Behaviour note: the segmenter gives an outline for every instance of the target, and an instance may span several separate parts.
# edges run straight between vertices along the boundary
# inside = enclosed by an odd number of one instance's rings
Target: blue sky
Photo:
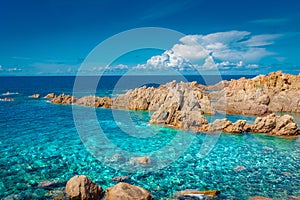
[[[278,0],[274,1],[256,0],[235,1],[231,0],[193,0],[181,1],[171,0],[149,1],[138,0],[127,1],[89,0],[91,1],[77,0],[2,0],[0,6],[0,75],[76,75],[80,65],[87,56],[98,44],[114,35],[127,30],[144,27],[160,27],[178,31],[186,35],[163,50],[153,49],[145,49],[123,55],[108,66],[95,65],[85,72],[93,74],[93,70],[105,70],[111,74],[119,74],[123,71],[134,69],[140,71],[152,69],[159,70],[166,68],[177,70],[181,73],[193,74],[193,69],[205,71],[218,70],[225,74],[259,74],[277,70],[281,70],[288,73],[299,74],[300,70],[300,17],[300,0]]]

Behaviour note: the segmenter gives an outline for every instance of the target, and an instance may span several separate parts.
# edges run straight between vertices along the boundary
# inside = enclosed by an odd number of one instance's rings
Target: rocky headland
[[[137,110],[144,110],[153,111],[150,123],[181,129],[205,132],[223,132],[240,134],[245,132],[262,133],[280,136],[292,136],[299,135],[298,127],[292,116],[288,115],[281,116],[272,114],[276,112],[300,112],[300,75],[296,76],[279,72],[273,72],[266,76],[261,75],[251,79],[241,78],[237,80],[226,81],[222,81],[215,85],[211,86],[207,86],[201,85],[196,82],[178,83],[175,81],[162,85],[157,88],[145,86],[131,90],[114,98],[106,97],[87,96],[79,98],[65,94],[57,95],[53,94],[49,94],[44,98],[50,98],[50,102],[56,104],[74,104],[86,106],[101,107],[114,109]],[[213,115],[217,112],[221,112],[231,114],[238,114],[259,116],[253,124],[248,124],[243,120],[232,122],[226,119],[219,119],[209,124],[203,114]]]

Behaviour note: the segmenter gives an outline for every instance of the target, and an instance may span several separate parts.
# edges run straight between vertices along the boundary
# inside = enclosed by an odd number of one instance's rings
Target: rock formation
[[[205,132],[217,132],[236,133],[244,133],[244,126],[246,125],[246,121],[244,120],[239,120],[234,123],[230,121],[227,119],[218,119],[213,122],[214,123],[206,124],[200,127],[200,131]]]
[[[94,183],[88,178],[85,176],[81,175],[79,176],[75,176],[73,177],[67,182],[66,187],[66,192],[68,196],[69,196],[71,200],[98,200],[101,198],[102,194],[102,187],[100,186],[98,186]]]
[[[131,185],[130,184],[121,182],[114,186],[106,190],[106,200],[153,200],[153,196],[146,190],[137,186]]]
[[[253,125],[250,125],[250,128],[251,132],[261,133],[265,133],[270,135],[285,136],[291,136],[298,135],[299,133],[298,127],[294,120],[292,116],[288,115],[279,116],[274,114],[271,114],[265,117],[257,117]]]
[[[56,96],[50,100],[51,103],[56,104],[73,104],[76,100],[77,98],[73,96],[65,94],[60,94],[62,95]]]
[[[29,97],[29,98],[33,98],[38,99],[40,98],[40,94],[34,94],[30,96]]]
[[[245,120],[239,120],[233,123],[225,119],[221,119],[209,124],[206,119],[202,114],[215,114],[216,110],[228,113],[251,115],[265,116],[273,112],[281,111],[292,112],[300,112],[300,75],[296,76],[277,72],[271,73],[267,76],[258,76],[252,79],[242,78],[238,80],[223,81],[213,86],[206,86],[200,85],[195,82],[190,82],[186,83],[173,81],[157,88],[145,86],[131,90],[114,98],[105,97],[87,96],[80,98],[64,94],[57,96],[53,93],[46,96],[48,98],[53,98],[49,101],[55,104],[73,104],[96,107],[102,107],[115,109],[138,110],[148,110],[153,112],[149,123],[172,127],[180,129],[208,132],[213,132],[242,133],[246,130],[252,132],[264,133],[274,135],[295,135],[299,134],[298,128],[292,117],[285,116],[281,117],[270,115],[266,118],[258,118],[253,125],[246,124]]]
[[[227,113],[251,115],[257,115],[259,116],[273,112],[300,112],[300,75],[296,76],[294,75],[284,74],[281,72],[273,72],[267,76],[261,75],[251,79],[242,78],[238,80],[232,80],[222,89],[217,92],[210,94],[209,96],[214,98],[217,102],[214,107],[215,109],[223,111]]]
[[[55,98],[56,97],[55,93],[51,93],[47,94],[44,98]]]

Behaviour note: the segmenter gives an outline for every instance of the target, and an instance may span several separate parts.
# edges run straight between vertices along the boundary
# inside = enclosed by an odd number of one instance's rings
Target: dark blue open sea
[[[156,199],[163,199],[172,196],[175,192],[186,189],[213,190],[221,190],[221,199],[247,199],[251,196],[263,196],[271,198],[288,199],[292,196],[300,196],[300,139],[293,140],[261,135],[238,135],[222,134],[217,136],[183,131],[148,124],[151,113],[139,111],[114,111],[102,108],[96,109],[92,108],[80,107],[81,112],[92,111],[96,113],[97,121],[106,137],[119,149],[139,155],[153,156],[153,170],[150,165],[145,170],[133,167],[129,170],[118,162],[114,164],[111,155],[112,151],[121,156],[116,148],[104,143],[98,147],[101,138],[97,137],[97,129],[91,126],[86,130],[89,137],[80,137],[75,126],[71,105],[51,105],[45,98],[35,99],[27,97],[38,92],[42,97],[51,92],[72,94],[75,77],[0,77],[0,98],[8,97],[15,98],[13,102],[0,101],[0,199],[49,199],[53,198],[53,192],[45,188],[37,187],[39,183],[46,180],[58,182],[62,185],[74,175],[83,174],[90,178],[105,189],[115,184],[110,178],[122,175],[130,176],[132,184],[140,186],[150,191]],[[152,80],[148,77],[132,77],[128,84],[121,84],[115,89],[113,88],[121,77],[111,76],[101,78],[96,91],[96,95],[116,95],[133,87],[136,80]],[[177,77],[156,77],[147,85],[152,85],[170,81]],[[240,118],[253,121],[253,117],[229,115],[228,118],[234,121]],[[186,80],[206,83],[202,77],[189,76]],[[160,169],[155,169],[155,164],[163,160],[168,160],[168,164]],[[85,94],[92,94],[88,84],[82,86],[79,90]],[[210,84],[219,81],[213,77],[205,78],[206,82]],[[119,118],[124,113],[130,117],[130,123]],[[94,77],[85,77],[88,83]],[[3,94],[8,91],[13,92],[10,96]],[[295,115],[298,124],[300,116]],[[223,79],[238,78],[228,76]],[[88,115],[83,120],[90,120]],[[182,152],[176,150],[182,147]],[[93,155],[88,151],[93,149]],[[180,155],[174,156],[178,151]]]

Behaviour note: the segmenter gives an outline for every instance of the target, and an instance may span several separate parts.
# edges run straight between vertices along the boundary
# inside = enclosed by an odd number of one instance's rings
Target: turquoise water
[[[103,135],[99,135],[96,128],[92,126],[87,127],[86,132],[89,134],[79,136],[73,119],[72,106],[52,105],[44,99],[29,99],[28,95],[34,93],[32,89],[23,90],[19,88],[19,94],[14,96],[15,102],[0,102],[0,198],[13,197],[20,199],[51,199],[51,192],[37,186],[43,180],[58,181],[63,184],[74,175],[83,174],[89,177],[104,188],[109,187],[116,184],[110,180],[115,176],[126,175],[131,177],[131,183],[148,189],[157,200],[172,196],[175,192],[186,189],[195,189],[204,190],[217,189],[221,191],[221,199],[247,199],[251,196],[262,196],[287,199],[291,196],[300,196],[300,139],[292,140],[260,135],[232,135],[228,134],[214,135],[182,131],[148,124],[151,113],[138,111],[114,111],[107,109],[95,109],[97,120],[105,135],[115,146],[103,143]],[[151,163],[145,167],[132,166],[127,164],[131,157],[145,155],[151,157]],[[120,149],[128,152],[121,161],[115,162],[111,155],[118,153]],[[131,124],[121,120],[115,121],[113,116],[128,116],[131,120]],[[234,121],[242,117],[251,122],[254,118],[234,115],[227,116]],[[82,112],[90,113],[94,108],[76,107]],[[86,114],[84,120],[88,123],[94,123]],[[153,154],[167,146],[165,153]],[[165,167],[160,170],[155,167],[160,164]],[[46,93],[51,89],[41,91]],[[88,150],[92,151],[94,157]]]

